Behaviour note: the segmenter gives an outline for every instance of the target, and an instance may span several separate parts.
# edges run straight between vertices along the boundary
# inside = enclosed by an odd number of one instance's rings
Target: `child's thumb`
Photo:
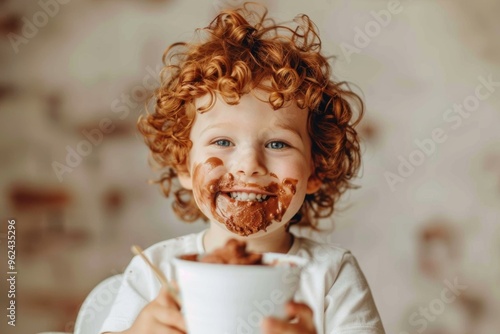
[[[179,308],[179,304],[178,306],[177,304],[169,291],[166,287],[162,287],[159,292],[157,298],[156,296],[156,300],[159,304],[160,305],[164,307],[170,307]]]
[[[168,291],[165,287],[161,287],[158,294],[156,298],[156,301],[162,306],[168,306],[168,301],[169,295]]]

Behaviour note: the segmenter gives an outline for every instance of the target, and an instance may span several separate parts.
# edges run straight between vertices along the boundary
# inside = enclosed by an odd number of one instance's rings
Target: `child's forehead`
[[[295,101],[291,101],[287,103],[281,108],[275,110],[269,101],[263,98],[270,96],[267,92],[253,92],[257,94],[245,94],[241,96],[239,102],[233,105],[225,102],[221,96],[215,94],[213,102],[210,93],[197,99],[196,100],[196,107],[203,109],[210,105],[212,106],[205,111],[198,111],[195,115],[193,130],[197,133],[205,133],[210,130],[215,129],[235,130],[239,129],[244,131],[249,130],[267,131],[286,130],[298,133],[301,138],[307,136],[307,124],[308,110],[299,107]]]
[[[208,93],[198,98],[195,98],[193,102],[196,109],[197,110],[204,109],[211,104],[212,98],[215,98],[215,96],[213,97],[209,94]]]
[[[250,104],[265,106],[264,109],[273,109],[272,105],[269,101],[270,93],[261,89],[253,89],[248,93],[241,95],[238,102],[234,104],[227,102],[219,93],[215,92],[212,94],[208,93],[200,97],[194,99],[193,103],[196,111],[203,113],[210,111],[215,105],[223,105],[227,109],[232,109],[236,110],[240,108],[240,103],[246,104],[248,105],[251,100]],[[279,109],[293,112],[283,112],[279,114],[286,118],[295,116],[293,111],[298,110],[309,110],[306,108],[300,108],[295,100],[291,100],[284,103],[282,108]]]

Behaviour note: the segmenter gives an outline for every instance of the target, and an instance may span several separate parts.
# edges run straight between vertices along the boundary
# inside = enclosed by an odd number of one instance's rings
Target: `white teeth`
[[[231,198],[240,201],[256,201],[261,202],[267,198],[267,195],[258,194],[254,193],[238,192],[230,192],[229,195]]]

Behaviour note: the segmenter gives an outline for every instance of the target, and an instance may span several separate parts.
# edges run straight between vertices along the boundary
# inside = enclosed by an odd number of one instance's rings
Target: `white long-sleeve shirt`
[[[310,263],[301,271],[300,286],[294,300],[308,304],[313,311],[317,334],[385,334],[380,318],[369,287],[363,274],[354,256],[347,250],[327,244],[321,244],[305,238],[295,237],[293,244],[288,254],[299,256],[307,259]],[[141,310],[158,295],[161,286],[149,267],[137,255],[131,262],[124,273],[124,278],[115,301],[108,316],[103,325],[100,332],[118,332],[130,328]],[[171,259],[177,255],[189,253],[204,253],[203,240],[204,231],[202,232],[160,242],[148,248],[145,253],[148,258],[165,273],[169,280],[174,279],[174,269]]]

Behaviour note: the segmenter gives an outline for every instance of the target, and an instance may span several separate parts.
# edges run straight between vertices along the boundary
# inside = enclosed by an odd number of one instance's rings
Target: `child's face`
[[[219,97],[212,109],[202,114],[198,113],[190,133],[190,139],[193,145],[189,154],[188,165],[189,174],[179,175],[180,181],[185,188],[192,189],[196,203],[202,212],[215,224],[221,224],[234,233],[247,236],[274,232],[289,221],[300,208],[307,193],[312,193],[318,190],[321,184],[315,176],[311,155],[311,142],[307,130],[308,110],[299,108],[295,103],[278,110],[273,110],[269,103],[261,101],[251,94],[245,94],[240,100],[239,105],[229,106]],[[208,97],[196,101],[197,106],[206,104]],[[259,98],[266,101],[267,97],[261,92],[256,92]]]

